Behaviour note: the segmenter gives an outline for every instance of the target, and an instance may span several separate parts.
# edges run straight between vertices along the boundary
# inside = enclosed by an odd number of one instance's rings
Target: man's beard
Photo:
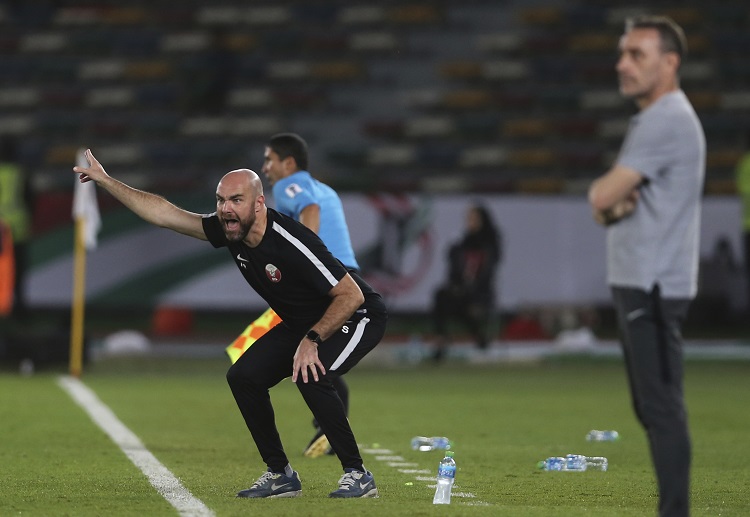
[[[228,241],[233,242],[239,242],[243,241],[249,232],[254,222],[255,218],[252,216],[252,220],[248,220],[234,219],[239,223],[239,227],[236,230],[230,231],[227,229],[226,220],[222,220],[224,232],[226,237]]]

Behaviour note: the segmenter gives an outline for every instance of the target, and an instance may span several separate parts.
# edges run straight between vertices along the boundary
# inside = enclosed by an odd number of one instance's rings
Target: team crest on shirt
[[[281,280],[281,272],[275,265],[268,263],[265,267],[265,271],[268,278],[271,282],[276,283]]]
[[[298,184],[294,183],[291,184],[285,188],[285,193],[286,193],[288,197],[293,198],[297,195],[303,192],[303,190]]]

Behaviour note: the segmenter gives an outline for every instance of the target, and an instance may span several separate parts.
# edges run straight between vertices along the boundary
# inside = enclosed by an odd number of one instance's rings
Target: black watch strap
[[[311,329],[312,330],[307,331],[306,338],[315,343],[318,345],[320,345],[322,341],[321,337],[319,333]]]

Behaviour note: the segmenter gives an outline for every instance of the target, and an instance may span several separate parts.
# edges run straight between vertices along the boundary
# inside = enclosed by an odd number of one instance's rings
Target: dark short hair
[[[635,29],[654,29],[659,33],[662,52],[676,52],[682,61],[687,55],[688,50],[687,41],[683,29],[673,20],[670,17],[661,15],[639,15],[627,19],[625,23],[625,32]]]
[[[267,146],[278,155],[281,160],[291,157],[295,159],[297,166],[300,170],[308,170],[308,147],[306,141],[301,137],[294,133],[279,133],[272,136],[269,140]]]

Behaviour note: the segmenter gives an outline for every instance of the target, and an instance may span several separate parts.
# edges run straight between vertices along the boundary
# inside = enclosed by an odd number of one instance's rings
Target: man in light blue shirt
[[[265,152],[263,170],[271,185],[276,210],[299,221],[312,230],[316,232],[334,256],[348,268],[358,270],[359,266],[355,258],[341,200],[336,192],[329,186],[315,179],[307,170],[307,157],[302,158],[295,147],[302,148],[302,142],[295,140],[296,135],[288,134],[280,134],[271,138]],[[302,163],[297,162],[296,153]],[[287,156],[282,158],[279,152]]]
[[[595,220],[607,227],[607,279],[613,294],[634,409],[647,434],[659,490],[659,516],[686,517],[689,513],[689,484],[691,449],[683,387],[683,359],[681,327],[697,288],[701,202],[705,170],[706,142],[699,118],[679,85],[678,70],[687,50],[685,36],[681,28],[666,16],[642,16],[628,21],[619,45],[620,57],[616,66],[622,95],[635,101],[640,111],[632,119],[620,153],[613,167],[591,184],[589,198]]]

